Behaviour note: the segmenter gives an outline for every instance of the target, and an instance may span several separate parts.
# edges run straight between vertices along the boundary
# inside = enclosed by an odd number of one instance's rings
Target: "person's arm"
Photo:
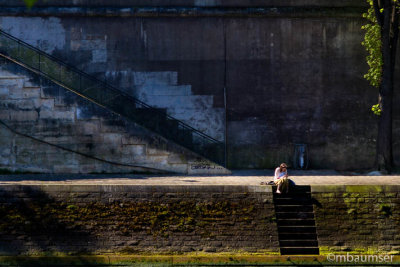
[[[278,180],[279,178],[280,171],[279,173],[279,167],[275,169],[274,178],[274,180]]]

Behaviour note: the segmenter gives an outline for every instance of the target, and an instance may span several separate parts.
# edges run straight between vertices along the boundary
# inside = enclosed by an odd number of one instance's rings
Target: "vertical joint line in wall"
[[[227,129],[227,81],[227,51],[226,32],[226,24],[225,19],[222,19],[223,31],[224,51],[224,99],[225,119],[225,138],[224,150],[225,168],[227,168],[228,157],[227,148],[227,136],[228,138]]]

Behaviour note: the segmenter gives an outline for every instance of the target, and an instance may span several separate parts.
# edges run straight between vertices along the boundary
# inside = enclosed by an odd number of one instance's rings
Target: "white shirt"
[[[283,172],[280,171],[280,167],[277,167],[275,170],[274,181],[276,181],[282,177],[286,175],[287,175],[287,171]]]

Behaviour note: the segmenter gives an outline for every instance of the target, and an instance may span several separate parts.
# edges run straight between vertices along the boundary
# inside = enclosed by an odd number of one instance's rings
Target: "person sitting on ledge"
[[[288,193],[289,187],[289,181],[287,171],[287,166],[285,163],[281,163],[280,166],[275,169],[274,182],[277,187],[276,193],[279,194],[281,194],[281,190],[286,190],[286,193]]]

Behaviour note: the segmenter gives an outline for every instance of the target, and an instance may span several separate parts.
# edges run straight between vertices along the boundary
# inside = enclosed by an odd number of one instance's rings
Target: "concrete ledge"
[[[84,192],[100,192],[104,193],[117,192],[144,192],[148,193],[155,192],[175,192],[179,193],[186,192],[222,192],[253,193],[255,192],[268,193],[272,192],[272,186],[261,186],[239,185],[165,185],[99,185],[77,184],[60,184],[40,185],[30,184],[23,185],[7,184],[5,185],[0,185],[1,191],[11,192],[18,191],[31,193],[36,191],[47,192],[71,192],[75,193]]]
[[[346,265],[346,262],[338,262],[332,261],[333,254],[326,255],[304,256],[299,255],[291,256],[267,255],[253,254],[211,254],[193,255],[103,255],[62,256],[0,256],[0,265],[5,264],[9,266],[32,264],[51,266],[69,265],[72,264],[75,266],[100,265],[109,265],[130,266],[137,263],[146,264],[150,266],[165,265],[179,265],[186,264],[195,265],[221,264],[226,265],[249,264],[278,265],[294,266],[305,265],[322,265],[326,266],[333,265]],[[386,262],[393,265],[400,262],[400,256],[389,256],[390,262]],[[354,261],[355,255],[348,254],[350,259],[352,256]],[[377,262],[378,265],[385,264]],[[348,256],[345,252],[343,255]]]

